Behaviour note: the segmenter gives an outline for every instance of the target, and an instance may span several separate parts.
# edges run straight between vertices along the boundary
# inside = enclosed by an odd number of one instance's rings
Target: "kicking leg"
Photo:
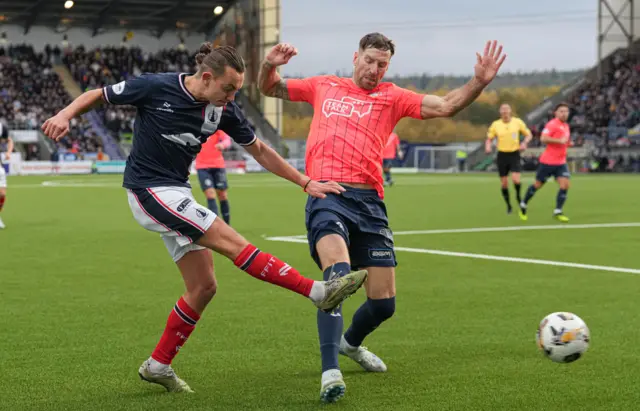
[[[262,251],[250,243],[233,229],[221,220],[216,218],[212,225],[196,242],[197,244],[215,251],[232,260],[237,267],[258,279],[288,289],[311,299],[318,308],[324,311],[331,311],[340,305],[344,300],[357,291],[363,284],[367,275],[366,270],[348,274],[343,277],[321,282],[304,277],[296,270],[276,257]]]

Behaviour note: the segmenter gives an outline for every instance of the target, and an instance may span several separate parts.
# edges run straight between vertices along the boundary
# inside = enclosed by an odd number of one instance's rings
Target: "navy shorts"
[[[540,163],[536,173],[536,180],[540,182],[545,183],[549,177],[553,177],[556,179],[560,177],[568,178],[572,177],[566,164],[560,165],[551,165]]]
[[[393,165],[394,160],[392,159],[383,159],[383,168],[391,168]]]
[[[209,168],[205,169],[197,169],[198,178],[202,189],[204,191],[211,188],[218,190],[228,190],[228,183],[226,174],[226,170],[223,168]]]
[[[346,187],[346,191],[340,195],[330,194],[324,199],[320,199],[309,196],[306,206],[306,220],[307,236],[312,257],[318,266],[322,269],[321,263],[316,248],[317,242],[326,235],[337,234],[343,237],[349,249],[351,264],[353,270],[369,267],[393,267],[397,266],[392,232],[389,228],[386,207],[375,190]]]

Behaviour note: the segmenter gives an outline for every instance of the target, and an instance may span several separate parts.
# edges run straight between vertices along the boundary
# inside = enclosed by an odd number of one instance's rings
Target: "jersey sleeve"
[[[286,82],[289,99],[295,102],[306,102],[312,105],[315,98],[317,81],[321,78],[320,77],[312,77],[301,79],[287,79]]]
[[[421,108],[424,95],[410,90],[395,86],[394,85],[395,102],[396,112],[398,121],[405,117],[410,117],[416,119],[422,119]]]
[[[555,131],[555,125],[553,121],[549,121],[545,126],[541,133],[541,136],[544,136],[553,137],[553,135]]]
[[[104,99],[107,103],[117,105],[127,105],[138,106],[146,99],[152,86],[152,81],[149,75],[143,75],[113,85],[107,86],[102,89]]]
[[[228,135],[241,146],[248,146],[253,144],[256,142],[257,138],[254,132],[246,118],[238,106],[233,102],[227,104],[223,110],[219,126],[219,130],[221,130]]]
[[[519,129],[521,134],[527,136],[531,136],[532,134],[531,132],[525,123],[525,122],[520,119],[519,121],[520,125]]]
[[[221,136],[220,134],[219,142],[223,147],[225,149],[229,148],[231,145],[231,139],[229,135],[222,131],[221,132]]]
[[[497,137],[497,133],[496,126],[495,122],[493,123],[492,123],[487,132],[487,138],[489,139],[493,139]]]

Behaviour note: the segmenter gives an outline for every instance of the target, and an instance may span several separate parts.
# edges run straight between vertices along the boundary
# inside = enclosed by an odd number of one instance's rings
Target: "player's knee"
[[[393,316],[395,312],[395,295],[394,297],[381,299],[369,299],[368,302],[370,309],[371,314],[380,322],[387,320]]]
[[[219,199],[219,200],[223,201],[228,200],[227,190],[216,190],[216,194]]]
[[[211,278],[199,284],[189,291],[193,298],[197,300],[200,304],[205,305],[209,303],[213,298],[217,292],[217,283],[215,279]]]
[[[209,188],[204,191],[205,197],[209,200],[214,200],[217,198],[216,195],[216,191],[213,189]]]
[[[232,260],[235,260],[249,243],[245,238],[228,225],[220,218],[216,218],[211,226],[197,242],[197,244],[215,251]]]

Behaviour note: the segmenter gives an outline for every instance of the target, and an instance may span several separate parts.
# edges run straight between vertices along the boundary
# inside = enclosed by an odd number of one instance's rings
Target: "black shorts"
[[[521,172],[522,170],[520,152],[518,151],[510,152],[506,152],[498,151],[496,162],[500,178],[501,177],[505,177],[511,172]]]
[[[567,164],[557,165],[551,165],[540,163],[536,173],[536,180],[542,183],[545,183],[549,177],[553,177],[557,180],[559,177],[570,178],[571,176]]]
[[[367,267],[393,267],[397,266],[394,248],[393,235],[389,227],[386,207],[375,190],[361,189],[349,187],[345,187],[347,191],[340,195],[328,194],[323,200],[309,196],[306,207],[306,220],[307,236],[311,254],[318,267],[322,268],[316,248],[317,242],[326,235],[335,234],[342,236],[348,246],[351,262],[351,266],[354,270]]]
[[[202,190],[205,191],[206,189],[213,188],[217,190],[228,190],[228,183],[225,168],[209,168],[207,169],[198,169],[197,172],[198,177]]]

